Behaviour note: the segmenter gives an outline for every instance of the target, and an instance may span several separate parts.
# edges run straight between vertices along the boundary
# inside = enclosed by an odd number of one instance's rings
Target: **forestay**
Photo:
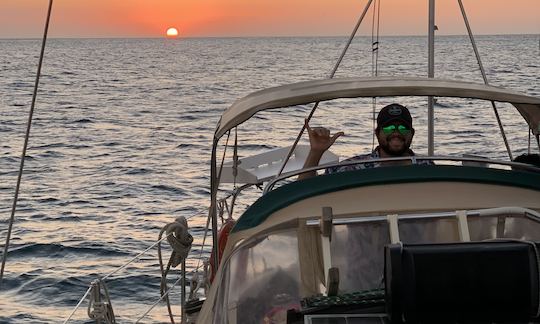
[[[498,87],[469,82],[438,79],[402,77],[400,78],[384,77],[327,79],[302,82],[275,87],[255,92],[238,100],[228,109],[223,113],[215,133],[215,137],[219,138],[232,128],[242,123],[260,111],[341,98],[372,97],[405,96],[425,96],[470,98],[511,103],[522,115],[535,135],[540,134],[540,98],[524,95],[517,92]]]

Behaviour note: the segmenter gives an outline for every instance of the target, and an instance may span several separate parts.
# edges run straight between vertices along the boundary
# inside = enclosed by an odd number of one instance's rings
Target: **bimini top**
[[[215,133],[216,138],[220,138],[229,130],[242,123],[258,112],[264,110],[298,105],[340,98],[402,96],[431,96],[471,98],[511,103],[520,113],[527,122],[535,135],[540,134],[540,98],[524,95],[517,92],[501,88],[477,83],[429,78],[415,78],[375,77],[373,78],[341,78],[307,81],[270,88],[255,92],[238,100],[223,113]]]

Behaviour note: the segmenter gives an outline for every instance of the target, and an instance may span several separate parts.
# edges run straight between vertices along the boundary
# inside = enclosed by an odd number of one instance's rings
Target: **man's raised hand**
[[[307,118],[305,121],[305,126],[307,130],[309,137],[310,142],[311,150],[315,152],[321,153],[321,154],[328,150],[330,146],[334,144],[338,137],[339,137],[345,134],[342,132],[338,132],[331,136],[330,137],[330,132],[327,128],[319,127],[311,128],[308,123]]]

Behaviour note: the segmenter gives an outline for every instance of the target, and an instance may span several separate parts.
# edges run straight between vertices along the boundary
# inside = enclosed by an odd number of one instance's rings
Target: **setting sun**
[[[178,30],[176,28],[172,27],[171,27],[167,29],[166,34],[167,37],[177,37],[178,35]]]

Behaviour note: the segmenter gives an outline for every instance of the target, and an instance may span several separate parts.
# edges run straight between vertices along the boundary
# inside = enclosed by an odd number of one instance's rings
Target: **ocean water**
[[[194,240],[192,256],[200,254],[209,200],[209,163],[213,133],[221,113],[238,98],[267,87],[327,77],[346,42],[344,37],[305,38],[117,39],[52,39],[48,42],[16,216],[0,300],[0,323],[40,323],[63,322],[84,294],[92,280],[110,273],[155,241],[162,227],[181,214],[188,217]],[[40,45],[40,40],[0,40],[0,243],[3,250],[36,72]],[[508,159],[491,106],[485,102],[439,98],[435,109],[436,153],[444,155],[472,154],[501,159]],[[538,35],[476,36],[490,83],[540,97],[540,54]],[[158,298],[160,275],[155,249],[107,281],[117,319],[121,322],[133,322]],[[331,149],[342,157],[369,151],[372,147],[372,100],[347,100],[320,104],[312,123],[347,133]],[[262,113],[238,128],[239,155],[244,156],[292,144],[311,106]],[[426,76],[427,72],[427,39],[423,37],[382,37],[378,60],[378,75]],[[465,36],[443,36],[436,40],[436,77],[483,82],[470,44]],[[357,37],[335,77],[370,76],[373,70],[370,38]],[[413,148],[419,154],[427,154],[426,98],[385,98],[378,100],[376,111],[384,104],[396,101],[406,104],[412,112],[416,131]],[[514,156],[527,152],[528,131],[520,115],[508,105],[500,105],[500,113]],[[162,303],[141,322],[147,323],[167,322],[166,310]],[[89,322],[84,302],[72,322]],[[247,201],[240,203],[238,211],[247,206],[258,193],[247,193]],[[179,312],[179,292],[172,295],[175,313]],[[190,261],[187,269],[192,270],[198,263]],[[173,271],[171,281],[177,280],[178,272]],[[202,255],[208,256],[210,249],[204,248]]]

